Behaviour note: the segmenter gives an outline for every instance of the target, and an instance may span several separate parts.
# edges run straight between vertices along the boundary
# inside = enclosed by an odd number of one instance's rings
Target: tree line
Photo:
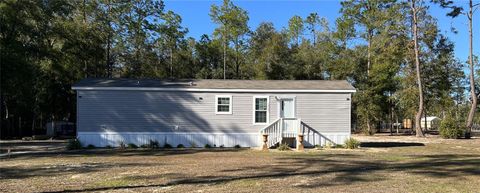
[[[415,119],[417,136],[422,136],[423,132],[419,127],[421,117],[427,114],[441,117],[452,116],[460,122],[468,122],[467,126],[471,127],[475,116],[477,87],[472,84],[470,96],[465,94],[467,85],[474,80],[473,74],[467,79],[463,69],[466,63],[454,56],[454,43],[441,32],[436,19],[429,14],[429,7],[435,3],[445,8],[450,16],[455,17],[465,12],[464,8],[449,1],[435,0],[431,2],[390,0],[355,1],[347,0],[341,2],[340,15],[333,24],[315,12],[305,17],[295,15],[290,18],[288,25],[279,30],[270,22],[266,21],[251,29],[248,25],[249,13],[229,0],[219,5],[212,5],[208,14],[217,27],[211,34],[204,34],[198,39],[187,37],[188,29],[182,25],[181,15],[165,9],[164,2],[157,0],[136,0],[128,1],[106,0],[77,0],[73,1],[51,0],[36,1],[18,0],[5,0],[0,3],[1,105],[2,137],[29,135],[44,127],[48,121],[57,120],[75,121],[76,116],[75,95],[70,86],[79,80],[89,77],[116,77],[172,79],[272,79],[347,80],[357,88],[357,92],[353,97],[353,121],[358,129],[372,134],[384,123],[391,123],[404,118]],[[473,73],[477,59],[470,53],[469,68]],[[473,13],[466,11],[471,22]]]

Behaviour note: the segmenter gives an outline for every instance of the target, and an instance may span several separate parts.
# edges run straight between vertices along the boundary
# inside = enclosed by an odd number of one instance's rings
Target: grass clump
[[[133,143],[130,143],[126,146],[131,149],[135,149],[139,147],[137,145]]]
[[[119,141],[119,148],[122,149],[126,149],[126,145],[124,141]]]
[[[90,144],[85,147],[88,149],[94,149],[97,147],[95,145],[91,144]]]
[[[197,147],[196,143],[192,141],[191,143],[190,141],[190,147],[193,148],[197,148]]]
[[[148,147],[148,148],[153,149],[158,149],[160,146],[158,141],[156,140],[149,140]]]
[[[242,147],[238,144],[233,147],[235,148],[240,148]]]
[[[286,151],[290,150],[290,148],[288,144],[284,143],[282,144],[280,144],[277,148],[277,150],[282,151]]]
[[[465,127],[461,124],[460,124],[451,116],[446,116],[445,119],[442,120],[439,127],[439,133],[442,138],[451,139],[457,139],[463,136],[465,131]]]
[[[165,143],[163,147],[163,148],[168,149],[174,148],[173,147],[171,144],[167,143]]]
[[[212,148],[213,147],[209,144],[205,144],[204,147],[205,148],[210,149],[208,148]]]
[[[81,142],[77,139],[72,139],[68,140],[68,142],[66,148],[68,150],[73,150],[82,149],[83,146],[82,146]]]
[[[182,144],[178,144],[177,147],[178,148],[184,148],[186,147]]]
[[[350,149],[356,149],[360,147],[360,141],[357,140],[353,138],[349,138],[345,140],[345,148]]]

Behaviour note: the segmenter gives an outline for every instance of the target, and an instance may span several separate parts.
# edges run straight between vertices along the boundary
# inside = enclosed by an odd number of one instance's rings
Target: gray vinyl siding
[[[77,101],[78,105],[78,132],[99,132],[103,131],[116,132],[194,132],[225,133],[255,133],[266,125],[253,125],[253,96],[269,96],[269,121],[272,122],[278,118],[278,106],[275,96],[296,96],[296,116],[313,128],[320,132],[350,132],[350,99],[350,94],[328,93],[302,94],[287,93],[283,94],[279,93],[218,93],[196,92],[172,92],[150,91],[78,91]],[[232,95],[232,114],[215,114],[215,95]]]

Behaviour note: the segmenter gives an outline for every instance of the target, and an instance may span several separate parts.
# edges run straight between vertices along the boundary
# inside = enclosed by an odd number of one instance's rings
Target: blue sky
[[[248,12],[250,20],[248,24],[251,30],[255,30],[259,23],[266,21],[274,24],[277,29],[281,29],[288,25],[288,20],[294,15],[298,15],[304,18],[310,13],[315,12],[321,16],[327,18],[332,27],[336,18],[339,17],[340,1],[330,0],[281,0],[277,1],[271,0],[241,0],[233,2]],[[203,34],[207,34],[211,35],[216,26],[211,20],[208,14],[212,4],[220,5],[223,1],[201,0],[165,0],[165,9],[173,11],[181,16],[183,20],[182,24],[190,30],[188,36],[198,39]],[[430,13],[436,18],[443,33],[449,37],[449,39],[455,43],[455,55],[462,61],[466,61],[468,57],[468,37],[467,20],[464,15],[454,19],[445,16],[446,10],[442,9],[435,5],[430,5]],[[480,36],[480,29],[475,25],[480,19],[479,12],[474,16],[474,54],[480,53],[478,49],[478,38],[475,39],[475,35]],[[454,1],[459,5],[468,5],[468,1],[464,0]],[[451,33],[452,26],[458,30],[457,34]]]

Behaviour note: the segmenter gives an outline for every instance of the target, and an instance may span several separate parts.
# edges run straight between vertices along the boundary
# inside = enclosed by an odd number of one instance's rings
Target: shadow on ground
[[[401,147],[418,146],[426,146],[422,143],[412,142],[362,142],[360,146],[363,147],[375,147],[382,148],[397,147]]]
[[[455,177],[461,178],[467,175],[480,175],[480,155],[468,154],[457,155],[453,154],[427,155],[415,155],[405,156],[403,160],[395,161],[391,161],[380,159],[372,159],[362,155],[352,154],[324,153],[318,156],[307,155],[303,154],[293,155],[284,155],[276,156],[273,162],[262,165],[250,165],[234,169],[226,169],[209,172],[207,175],[194,176],[183,174],[181,179],[170,179],[167,183],[110,187],[105,187],[78,189],[64,190],[57,192],[77,192],[104,191],[129,188],[129,189],[157,187],[156,188],[178,185],[207,185],[227,183],[232,181],[249,179],[256,180],[281,179],[292,177],[295,179],[302,177],[309,179],[310,183],[297,185],[296,187],[308,189],[321,187],[336,186],[341,186],[350,184],[366,182],[381,181],[386,179],[386,174],[394,172],[407,172],[422,177],[445,178]],[[140,178],[149,178],[147,175]],[[153,179],[157,177],[152,176]]]

